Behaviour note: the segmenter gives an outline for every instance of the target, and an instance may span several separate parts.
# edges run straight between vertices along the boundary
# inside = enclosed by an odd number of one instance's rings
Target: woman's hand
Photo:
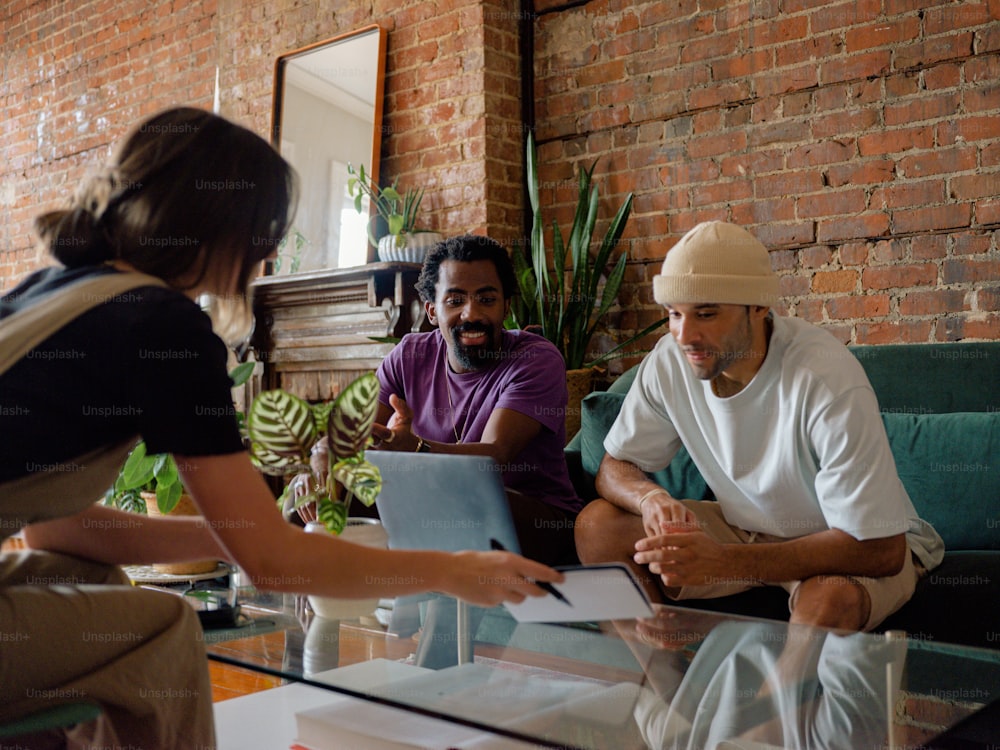
[[[563,574],[545,565],[508,552],[480,552],[467,551],[454,553],[445,592],[478,606],[492,607],[504,602],[521,603],[527,596],[542,596],[547,593],[537,585],[536,581],[558,583],[564,580]]]

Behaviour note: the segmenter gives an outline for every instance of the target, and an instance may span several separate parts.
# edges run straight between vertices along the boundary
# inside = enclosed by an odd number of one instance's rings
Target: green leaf
[[[340,393],[335,401],[330,415],[327,429],[331,464],[338,459],[355,456],[362,452],[367,443],[375,417],[378,405],[379,381],[372,371],[357,378]]]
[[[153,481],[156,456],[147,457],[145,443],[141,440],[129,455],[120,473],[121,485],[119,490],[128,490],[141,488]]]
[[[317,431],[312,409],[306,401],[285,391],[279,389],[261,392],[254,400],[248,413],[248,432],[250,439],[268,452],[281,456],[297,458],[304,462],[308,462],[311,448],[316,438]]]
[[[229,376],[232,382],[233,387],[241,386],[247,382],[253,373],[256,363],[251,361],[242,363],[234,368],[229,372]]]
[[[156,494],[157,506],[162,514],[168,514],[175,508],[178,503],[183,491],[183,486],[178,482],[167,485],[158,485],[156,489]]]
[[[332,534],[340,534],[343,529],[346,525],[348,509],[345,504],[332,500],[328,497],[324,497],[317,503],[317,517]]]
[[[355,459],[344,459],[336,463],[331,470],[331,474],[352,496],[356,497],[367,507],[373,505],[381,489],[382,482],[380,473],[377,467],[367,461]]]

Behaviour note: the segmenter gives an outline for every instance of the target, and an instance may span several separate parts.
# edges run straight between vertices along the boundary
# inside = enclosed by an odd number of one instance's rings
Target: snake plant
[[[644,329],[610,351],[591,361],[585,361],[590,341],[617,298],[624,277],[628,255],[627,246],[614,258],[631,211],[633,198],[630,192],[614,215],[595,253],[591,251],[598,212],[598,187],[592,182],[595,163],[579,170],[577,200],[573,221],[565,238],[556,222],[552,221],[552,243],[551,266],[545,243],[544,224],[540,209],[537,155],[533,135],[529,132],[526,149],[526,163],[528,195],[533,220],[529,245],[526,251],[513,251],[512,257],[520,295],[512,303],[509,325],[519,328],[539,326],[542,334],[561,351],[568,370],[593,366],[614,356],[625,347],[661,326],[665,318]]]
[[[296,506],[315,501],[319,518],[332,533],[340,533],[346,523],[351,500],[356,498],[368,507],[373,504],[381,488],[381,478],[377,468],[365,460],[364,456],[377,410],[379,386],[375,373],[366,373],[347,386],[333,402],[312,404],[282,389],[264,391],[255,398],[248,413],[247,423],[251,460],[264,473],[282,476],[296,475],[307,480],[307,491],[298,498]],[[325,437],[327,442],[327,464],[318,468],[312,464],[313,449]],[[279,500],[284,502],[291,484]]]

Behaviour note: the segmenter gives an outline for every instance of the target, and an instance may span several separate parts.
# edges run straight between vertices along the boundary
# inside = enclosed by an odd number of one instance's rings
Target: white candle
[[[218,114],[220,113],[220,98],[219,75],[219,67],[216,65],[215,77],[215,81],[213,103],[213,113]]]

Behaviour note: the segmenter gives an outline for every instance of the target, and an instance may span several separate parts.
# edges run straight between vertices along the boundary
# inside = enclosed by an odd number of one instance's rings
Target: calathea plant
[[[319,520],[333,533],[339,533],[345,526],[351,501],[356,498],[368,507],[373,504],[381,488],[381,477],[377,468],[365,460],[364,452],[369,440],[378,402],[379,383],[374,373],[366,373],[347,386],[332,403],[312,404],[282,389],[264,391],[255,398],[248,413],[247,424],[251,459],[260,470],[267,474],[288,477],[298,475],[295,480],[306,482],[305,491],[297,493],[296,506],[315,502]],[[313,448],[325,438],[328,444],[326,465],[314,466]],[[283,506],[292,488],[289,483],[279,501]]]

